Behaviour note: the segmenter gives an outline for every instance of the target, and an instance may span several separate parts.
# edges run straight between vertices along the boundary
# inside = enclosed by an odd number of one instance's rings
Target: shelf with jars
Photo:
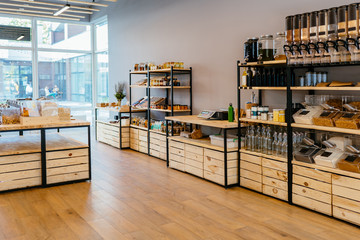
[[[151,63],[134,64],[134,70],[130,70],[129,79],[130,93],[129,91],[130,105],[139,109],[146,110],[147,116],[139,122],[142,123],[130,125],[134,129],[130,131],[130,148],[166,161],[167,148],[166,147],[166,139],[164,139],[164,130],[166,123],[162,122],[165,116],[172,116],[176,114],[192,113],[192,68],[185,68],[183,62],[168,62],[158,65]],[[173,101],[175,94],[181,90],[188,91],[188,104],[175,104]],[[133,102],[134,96],[137,92],[136,88],[142,88],[146,90],[146,95],[138,100]],[[130,122],[132,119],[132,113],[130,113]],[[170,128],[176,130],[176,125]],[[140,127],[135,126],[140,124]]]

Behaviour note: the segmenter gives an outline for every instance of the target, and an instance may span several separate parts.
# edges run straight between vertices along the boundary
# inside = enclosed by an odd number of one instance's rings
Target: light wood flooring
[[[233,188],[228,190],[204,180],[167,168],[165,162],[130,150],[121,151],[100,143],[93,143],[93,181],[43,189],[32,189],[0,194],[0,239],[38,240],[45,239],[82,239],[86,240],[97,239],[209,239],[314,239],[318,240],[341,239],[360,239],[360,229],[345,223],[283,202],[242,188]]]

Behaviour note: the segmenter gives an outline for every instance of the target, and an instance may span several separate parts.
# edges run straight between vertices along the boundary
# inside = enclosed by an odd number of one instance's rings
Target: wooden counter
[[[24,125],[18,124],[4,125],[0,125],[0,132],[3,131],[29,130],[34,129],[38,129],[55,128],[72,127],[90,126],[90,122],[79,120],[72,120],[70,121],[66,121],[54,123],[42,124],[34,124]]]
[[[208,120],[200,118],[196,115],[188,115],[184,116],[177,116],[165,117],[166,120],[169,120],[179,122],[194,124],[211,127],[225,129],[233,129],[238,128],[238,123],[236,122],[229,122],[226,120]]]

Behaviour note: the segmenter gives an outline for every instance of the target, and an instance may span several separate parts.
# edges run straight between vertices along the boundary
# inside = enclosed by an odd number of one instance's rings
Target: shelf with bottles
[[[287,89],[287,87],[257,87],[253,86],[255,87],[239,87],[240,90],[271,90],[286,91]]]
[[[276,67],[271,66],[267,68],[249,67],[247,69],[246,67],[242,73],[241,78],[239,84],[239,89],[243,89],[274,90],[286,90],[287,83],[287,79],[286,66]]]
[[[244,149],[246,148],[241,148],[240,151],[240,153],[244,153],[253,155],[266,158],[272,159],[284,162],[287,162],[287,158],[283,156],[274,155],[270,154],[265,154],[260,152],[256,152],[248,150]]]
[[[308,86],[303,86],[305,87],[298,86],[294,86],[296,87],[291,87],[291,90],[298,91],[309,91],[313,90],[326,91],[359,91],[360,89],[360,87],[359,86],[345,87],[326,87]]]
[[[269,158],[281,160],[287,159],[287,151],[288,149],[286,128],[282,126],[271,126],[264,124],[257,124],[248,126],[246,130],[244,148],[242,148],[240,152],[250,152],[255,155],[259,154],[265,157],[266,154]]]

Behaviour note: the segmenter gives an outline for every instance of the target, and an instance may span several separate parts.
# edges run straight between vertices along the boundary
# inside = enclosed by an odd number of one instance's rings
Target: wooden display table
[[[238,123],[221,120],[207,120],[199,118],[197,115],[190,115],[186,116],[177,116],[165,117],[167,129],[167,162],[169,167],[185,172],[189,173],[194,175],[216,183],[225,187],[225,188],[238,185],[239,181],[239,173],[238,168],[239,164],[238,157],[238,147],[234,148],[228,148],[227,143],[227,131],[230,130],[238,129]],[[223,147],[218,146],[211,144],[210,139],[193,139],[177,136],[169,136],[168,125],[168,121],[180,122],[197,125],[222,129],[224,134],[224,143]]]
[[[39,186],[45,187],[57,184],[78,182],[77,181],[91,180],[91,160],[90,137],[90,123],[85,121],[71,120],[72,121],[44,124],[40,124],[22,125],[18,124],[10,125],[0,125],[0,133],[19,131],[19,136],[0,136],[0,191],[4,191]],[[83,143],[63,135],[58,132],[66,128],[87,128],[88,136],[87,143]],[[24,136],[23,133],[27,131],[34,131],[39,130],[41,134],[28,134]],[[58,133],[47,133],[46,130],[57,129]]]

